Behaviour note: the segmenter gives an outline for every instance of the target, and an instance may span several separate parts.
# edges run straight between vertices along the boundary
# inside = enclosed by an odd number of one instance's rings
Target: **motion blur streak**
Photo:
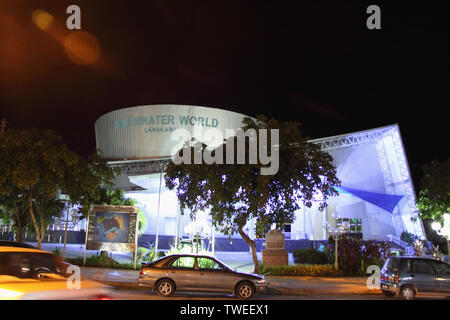
[[[23,293],[19,292],[0,288],[0,300],[10,300],[19,298]]]

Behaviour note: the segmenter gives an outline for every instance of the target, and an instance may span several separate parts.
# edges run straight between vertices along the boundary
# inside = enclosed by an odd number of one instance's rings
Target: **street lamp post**
[[[338,240],[346,233],[349,228],[349,224],[348,222],[344,222],[341,227],[335,227],[331,226],[327,221],[324,226],[324,227],[329,235],[331,235],[335,242],[335,269],[338,270]]]
[[[203,218],[197,218],[187,225],[184,229],[185,233],[190,234],[188,235],[192,234],[192,250],[194,250],[194,244],[196,253],[198,253],[201,238],[202,234],[204,236],[210,237],[208,236],[210,235],[212,230],[211,226],[209,226],[207,221]]]

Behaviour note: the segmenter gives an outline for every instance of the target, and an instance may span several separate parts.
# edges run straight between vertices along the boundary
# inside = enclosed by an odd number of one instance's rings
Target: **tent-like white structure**
[[[327,235],[323,225],[327,222],[332,225],[344,221],[350,222],[354,227],[351,231],[362,233],[363,240],[385,240],[398,241],[403,231],[411,233],[422,239],[426,238],[421,220],[418,216],[414,189],[398,125],[389,126],[336,136],[312,140],[310,142],[320,145],[321,149],[330,153],[337,168],[337,174],[342,184],[338,189],[339,196],[331,198],[328,202],[328,207],[322,213],[315,206],[301,210],[297,213],[297,218],[291,227],[291,238],[299,239],[326,240]]]
[[[326,240],[329,236],[323,226],[328,222],[332,227],[347,220],[351,227],[350,232],[358,232],[364,240],[384,240],[401,243],[400,238],[403,231],[414,234],[420,239],[425,239],[424,229],[416,207],[415,193],[398,125],[389,126],[336,136],[312,140],[309,142],[317,144],[332,156],[341,184],[338,188],[339,196],[330,198],[326,209],[321,212],[315,204],[310,208],[304,207],[296,212],[296,220],[286,230],[286,239]],[[139,201],[149,220],[147,234],[173,236],[177,235],[185,236],[185,226],[190,223],[189,215],[180,216],[175,194],[165,188],[163,179],[160,187],[161,172],[145,174],[129,169],[130,175],[122,177],[122,182],[117,185],[129,191],[126,195]],[[254,223],[250,222],[248,226],[250,234],[254,231]],[[216,232],[215,238],[229,237]],[[124,166],[129,165],[131,161],[118,162]],[[145,167],[144,163],[135,162],[132,167],[137,165]],[[130,186],[134,186],[134,191],[130,190]],[[240,238],[239,234],[233,237]]]

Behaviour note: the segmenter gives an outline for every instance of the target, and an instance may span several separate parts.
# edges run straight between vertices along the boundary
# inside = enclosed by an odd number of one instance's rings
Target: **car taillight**
[[[141,268],[139,272],[139,273],[141,277],[144,273],[144,272]]]
[[[94,300],[115,300],[115,299],[109,296],[105,295],[99,295],[101,296],[96,296],[93,298],[91,299]]]
[[[397,274],[393,276],[395,277],[393,278],[394,282],[398,283],[400,280],[400,276]]]
[[[396,282],[396,283],[400,281],[400,276],[397,274],[392,275],[394,276],[388,276],[382,275],[380,276],[380,280],[387,281]]]

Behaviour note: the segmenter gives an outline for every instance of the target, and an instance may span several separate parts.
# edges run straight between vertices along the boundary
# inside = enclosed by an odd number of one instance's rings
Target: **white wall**
[[[171,140],[172,130],[180,128],[186,129],[194,136],[201,137],[206,130],[217,129],[225,136],[227,129],[239,129],[242,125],[242,120],[246,115],[221,109],[183,105],[148,105],[121,109],[110,112],[99,118],[95,123],[96,141],[97,148],[101,150],[105,158],[117,160],[130,159],[145,159],[171,157],[172,149],[179,143]],[[181,119],[193,119],[186,124]],[[151,124],[149,119],[153,119],[155,123]]]

